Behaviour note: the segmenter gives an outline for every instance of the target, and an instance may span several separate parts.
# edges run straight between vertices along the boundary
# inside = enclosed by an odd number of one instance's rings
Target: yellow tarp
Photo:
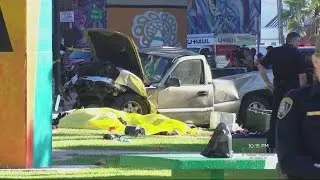
[[[173,133],[175,131],[180,135],[191,134],[195,134],[198,132],[194,129],[191,129],[188,125],[180,121],[169,118],[160,114],[153,114],[143,115],[132,113],[128,113],[108,108],[89,108],[83,109],[75,110],[70,114],[61,119],[58,126],[60,128],[90,129],[96,129],[110,131],[120,134],[124,134],[125,126],[119,119],[125,121],[128,125],[137,126],[146,130],[146,135],[151,135],[163,132]]]

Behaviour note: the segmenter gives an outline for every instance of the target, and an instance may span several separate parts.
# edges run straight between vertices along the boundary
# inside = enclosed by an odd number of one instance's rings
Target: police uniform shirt
[[[280,104],[278,113],[277,130],[277,136],[278,158],[282,171],[290,177],[301,178],[320,178],[320,82],[318,84],[301,89],[290,91]]]
[[[266,68],[272,66],[274,78],[274,82],[275,86],[276,86],[281,83],[285,83],[285,86],[289,86],[290,87],[295,88],[299,87],[299,74],[305,73],[305,62],[300,53],[298,49],[291,45],[287,44],[283,45],[284,46],[274,48],[269,52],[267,56],[262,59],[259,63]]]

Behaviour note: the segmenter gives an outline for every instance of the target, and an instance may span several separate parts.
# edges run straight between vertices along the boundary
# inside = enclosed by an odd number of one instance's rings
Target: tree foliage
[[[284,4],[288,6],[288,9],[283,11],[281,17],[283,21],[287,21],[287,27],[289,31],[294,31],[306,37],[306,39],[313,41],[315,36],[319,34],[320,32],[320,0],[284,0]]]

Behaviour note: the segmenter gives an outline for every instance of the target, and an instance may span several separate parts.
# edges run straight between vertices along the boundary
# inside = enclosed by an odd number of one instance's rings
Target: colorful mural
[[[146,11],[144,14],[137,15],[133,18],[132,33],[134,37],[139,39],[139,44],[141,47],[145,47],[161,45],[172,46],[177,46],[177,36],[178,24],[174,15],[169,12]]]
[[[107,0],[74,0],[73,3],[74,19],[74,23],[73,32],[75,44],[78,48],[88,47],[88,45],[83,33],[83,31],[87,28],[106,28],[107,26]]]
[[[204,34],[213,33],[214,35],[223,34],[251,34],[253,35],[257,34],[257,25],[256,27],[257,19],[261,13],[261,0],[189,0],[188,5],[188,34]]]
[[[120,7],[108,7],[108,29],[121,32],[128,35],[133,38],[136,44],[139,48],[144,48],[146,47],[163,45],[168,46],[179,46],[186,47],[187,27],[187,13],[186,9],[182,8],[170,8],[158,6],[159,8],[132,7]]]

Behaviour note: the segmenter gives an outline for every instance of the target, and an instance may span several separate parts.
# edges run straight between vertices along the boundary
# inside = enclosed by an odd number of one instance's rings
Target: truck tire
[[[246,97],[245,98],[242,102],[240,107],[238,119],[238,124],[243,126],[244,128],[246,125],[246,120],[247,112],[250,107],[254,107],[263,109],[270,110],[272,109],[272,105],[270,101],[267,96],[264,97],[260,95],[254,95]]]
[[[118,97],[114,100],[111,106],[111,108],[127,112],[132,113],[136,113],[144,115],[149,113],[149,104],[147,103],[145,99],[140,96],[134,94],[128,93],[129,94],[125,94]]]

